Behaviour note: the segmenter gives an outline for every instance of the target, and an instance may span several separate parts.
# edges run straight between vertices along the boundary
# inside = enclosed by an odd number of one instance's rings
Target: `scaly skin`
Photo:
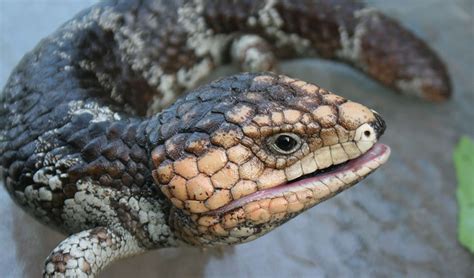
[[[54,249],[45,264],[44,276],[93,276],[113,261],[151,249],[188,244],[199,246],[242,243],[257,238],[313,206],[352,186],[383,164],[389,156],[389,147],[376,143],[386,126],[378,114],[362,105],[349,101],[315,85],[272,73],[245,73],[225,78],[194,90],[185,97],[178,97],[229,57],[245,70],[257,71],[276,70],[278,58],[315,56],[342,61],[354,66],[387,86],[431,100],[444,100],[450,95],[450,83],[443,65],[426,45],[391,19],[357,2],[329,0],[319,1],[189,1],[137,1],[104,1],[75,17],[24,57],[9,79],[0,101],[0,170],[7,190],[18,204],[43,223],[71,235]]]
[[[346,100],[314,85],[287,77],[268,74],[242,74],[234,77],[230,77],[200,88],[177,102],[163,113],[149,121],[148,126],[157,126],[159,122],[164,122],[160,130],[165,132],[150,135],[149,141],[157,143],[151,154],[155,168],[152,172],[155,182],[174,205],[171,213],[175,229],[186,242],[197,245],[231,244],[251,240],[269,231],[304,210],[332,196],[357,182],[386,160],[388,153],[381,154],[380,161],[359,173],[353,168],[351,174],[338,176],[330,175],[320,183],[297,186],[278,192],[271,190],[306,174],[354,159],[367,152],[375,143],[384,130],[384,124],[380,117],[362,105]],[[301,140],[301,147],[289,154],[281,154],[272,149],[272,137],[287,133],[297,135]],[[249,199],[241,203],[245,196]]]

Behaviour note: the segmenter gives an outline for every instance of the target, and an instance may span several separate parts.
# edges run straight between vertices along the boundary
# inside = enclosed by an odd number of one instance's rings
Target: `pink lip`
[[[291,188],[322,180],[327,177],[334,176],[342,172],[349,170],[356,171],[364,166],[369,162],[390,154],[390,147],[380,143],[376,143],[371,149],[361,156],[333,169],[332,171],[294,182],[287,183],[270,188],[258,191],[233,201],[225,206],[209,212],[205,214],[215,215],[223,213],[242,206],[253,201],[270,198],[282,194]]]

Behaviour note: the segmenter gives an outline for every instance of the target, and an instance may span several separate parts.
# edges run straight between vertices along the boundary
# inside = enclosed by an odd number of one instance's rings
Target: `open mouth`
[[[383,164],[388,158],[390,154],[390,148],[386,145],[377,142],[372,148],[362,155],[356,158],[341,164],[331,166],[302,176],[286,183],[270,188],[258,191],[236,200],[220,208],[206,213],[212,215],[218,215],[232,210],[236,208],[242,207],[251,202],[283,196],[286,192],[292,192],[296,193],[299,191],[308,190],[318,191],[316,199],[306,201],[313,205],[353,185],[367,176]],[[325,187],[325,190],[320,190],[321,187]]]

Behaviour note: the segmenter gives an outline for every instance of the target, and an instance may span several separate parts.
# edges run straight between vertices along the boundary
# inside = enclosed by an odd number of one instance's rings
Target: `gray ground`
[[[344,66],[313,60],[292,61],[283,64],[284,72],[321,85],[348,98],[361,102],[379,111],[388,122],[388,130],[382,141],[392,147],[393,155],[386,165],[358,186],[320,205],[266,236],[253,242],[232,248],[217,250],[176,249],[160,250],[119,262],[105,272],[103,277],[188,277],[192,276],[219,277],[260,277],[264,276],[279,277],[349,277],[354,276],[387,277],[474,277],[474,258],[456,241],[457,207],[455,197],[456,181],[451,157],[453,148],[462,133],[474,137],[474,50],[474,0],[445,1],[441,0],[396,1],[370,0],[374,5],[402,21],[407,26],[429,42],[441,55],[447,63],[454,81],[455,96],[448,104],[436,105],[397,95]],[[77,12],[95,1],[72,1],[48,0],[36,1],[0,0],[0,86],[4,85],[11,70],[26,51],[31,50],[39,40]],[[37,223],[13,204],[4,189],[0,186],[0,267],[2,275],[37,277],[43,260],[63,236]],[[219,74],[230,71],[224,68]]]

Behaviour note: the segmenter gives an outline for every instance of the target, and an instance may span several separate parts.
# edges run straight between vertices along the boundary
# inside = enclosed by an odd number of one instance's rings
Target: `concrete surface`
[[[313,60],[290,61],[283,64],[284,72],[321,85],[348,98],[361,102],[379,111],[387,121],[388,130],[382,141],[392,147],[393,155],[385,166],[359,185],[303,214],[284,226],[256,241],[235,247],[203,251],[189,248],[160,250],[121,261],[104,272],[103,277],[367,277],[474,277],[474,258],[456,241],[457,207],[455,196],[456,181],[451,157],[453,148],[462,133],[474,137],[474,21],[474,0],[445,1],[441,0],[394,1],[370,0],[374,5],[402,21],[407,26],[429,42],[440,54],[447,63],[454,81],[455,93],[453,99],[446,104],[436,105],[397,95],[345,66]],[[96,1],[72,1],[48,0],[34,1],[0,0],[0,87],[4,85],[9,73],[25,52],[33,48],[38,41],[80,10]],[[37,223],[13,204],[4,189],[0,186],[0,268],[2,277],[38,277],[43,260],[63,236]],[[220,70],[217,75],[233,70]]]

